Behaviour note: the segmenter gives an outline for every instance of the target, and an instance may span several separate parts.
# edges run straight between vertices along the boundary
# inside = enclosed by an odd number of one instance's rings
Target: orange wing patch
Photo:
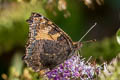
[[[59,33],[53,34],[55,35],[48,34],[48,31],[44,30],[40,30],[37,34],[36,36],[36,40],[44,39],[47,40],[56,40],[57,42],[57,38],[60,37],[61,34]]]

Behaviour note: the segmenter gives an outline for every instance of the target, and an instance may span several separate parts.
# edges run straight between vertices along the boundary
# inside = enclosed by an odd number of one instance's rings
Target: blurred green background
[[[94,23],[97,22],[97,24],[95,28],[91,30],[89,34],[86,36],[82,42],[91,40],[96,39],[96,42],[86,43],[84,43],[82,48],[81,49],[81,55],[85,57],[85,58],[89,58],[91,55],[98,63],[102,63],[106,61],[111,61],[119,52],[120,54],[120,44],[119,46],[116,40],[116,31],[119,29],[120,25],[120,0],[70,0],[0,0],[0,75],[4,74],[3,73],[7,74],[10,78],[10,74],[11,66],[16,66],[17,68],[18,73],[21,74],[22,72],[23,67],[25,66],[22,60],[22,57],[25,53],[25,45],[28,38],[28,29],[29,27],[25,20],[28,19],[31,14],[31,12],[38,12],[51,20],[55,23],[61,28],[71,37],[73,41],[78,41]],[[1,76],[0,80],[2,80]]]

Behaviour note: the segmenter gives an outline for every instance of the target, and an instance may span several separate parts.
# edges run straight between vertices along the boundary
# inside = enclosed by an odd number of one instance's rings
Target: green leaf
[[[116,35],[117,41],[119,45],[120,43],[120,28],[119,28]]]

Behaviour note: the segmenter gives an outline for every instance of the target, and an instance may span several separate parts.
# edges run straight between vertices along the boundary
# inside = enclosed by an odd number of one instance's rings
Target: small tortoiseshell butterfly
[[[62,63],[69,58],[70,58],[70,56],[74,55],[75,52],[80,48],[81,44],[80,42],[73,42],[71,38],[61,29],[56,25],[45,17],[41,15],[38,13],[32,13],[31,17],[27,20],[27,21],[29,25],[29,38],[26,45],[26,53],[24,57],[23,58],[23,59],[28,66],[33,68],[32,69],[36,72],[41,71],[43,69],[48,69],[46,68],[52,69],[58,65]]]

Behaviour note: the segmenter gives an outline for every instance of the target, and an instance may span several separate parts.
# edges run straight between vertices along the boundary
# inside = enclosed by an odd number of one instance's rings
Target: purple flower
[[[91,63],[87,63],[83,60],[85,59],[82,59],[78,56],[72,56],[71,58],[67,60],[63,63],[61,64],[56,68],[46,73],[46,75],[49,79],[56,80],[71,80],[71,79],[73,80],[80,79],[82,80],[87,79],[85,80],[89,79],[93,79],[95,74],[99,73],[100,69],[99,71],[97,67],[95,66],[97,65],[92,65]]]

